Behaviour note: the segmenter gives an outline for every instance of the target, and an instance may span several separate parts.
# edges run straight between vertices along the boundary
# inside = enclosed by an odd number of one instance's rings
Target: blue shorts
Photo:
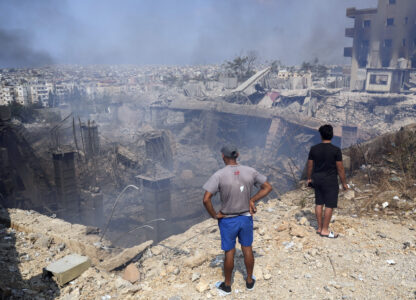
[[[238,217],[225,218],[219,219],[218,222],[220,230],[221,238],[221,246],[222,250],[227,251],[231,250],[235,248],[236,241],[237,235],[240,244],[246,247],[251,246],[253,241],[253,220],[252,216],[236,216]]]

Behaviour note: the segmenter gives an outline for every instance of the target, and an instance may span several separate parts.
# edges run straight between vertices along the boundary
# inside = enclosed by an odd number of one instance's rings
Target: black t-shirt
[[[330,143],[321,143],[314,146],[312,146],[309,153],[308,160],[313,160],[314,163],[312,179],[314,184],[319,185],[325,184],[326,185],[338,185],[336,162],[342,160],[342,153],[340,148],[335,146]]]

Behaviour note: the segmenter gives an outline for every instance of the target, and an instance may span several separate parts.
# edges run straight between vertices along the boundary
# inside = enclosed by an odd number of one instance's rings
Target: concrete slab
[[[143,252],[153,244],[153,240],[149,240],[137,246],[135,246],[131,248],[127,248],[117,255],[107,260],[101,264],[102,268],[109,272],[127,263],[132,260],[132,259],[138,255]]]
[[[57,281],[61,286],[70,281],[76,278],[82,274],[86,270],[91,266],[91,262],[87,256],[81,256],[77,254],[70,254],[59,260],[47,266],[46,269],[49,273],[50,272],[56,277]]]

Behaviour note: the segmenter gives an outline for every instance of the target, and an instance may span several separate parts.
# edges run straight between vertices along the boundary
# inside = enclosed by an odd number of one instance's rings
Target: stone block
[[[123,275],[123,279],[129,281],[130,283],[134,283],[140,279],[140,273],[138,269],[135,264],[132,263],[128,265],[124,271]]]
[[[81,256],[77,254],[70,254],[55,262],[50,264],[46,268],[47,271],[52,273],[56,278],[57,282],[62,286],[66,283],[78,277],[91,266],[91,262],[87,256]]]

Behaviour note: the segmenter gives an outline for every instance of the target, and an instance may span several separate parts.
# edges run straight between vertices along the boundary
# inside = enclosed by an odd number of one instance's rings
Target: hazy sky
[[[297,64],[315,57],[326,63],[348,63],[349,59],[343,58],[343,47],[351,45],[353,40],[344,37],[345,27],[352,26],[352,20],[345,17],[347,7],[376,7],[377,0],[160,0],[18,0],[0,0],[0,67],[21,67],[57,63],[82,64],[191,64],[219,63],[254,49],[263,60],[279,59],[286,64]]]

